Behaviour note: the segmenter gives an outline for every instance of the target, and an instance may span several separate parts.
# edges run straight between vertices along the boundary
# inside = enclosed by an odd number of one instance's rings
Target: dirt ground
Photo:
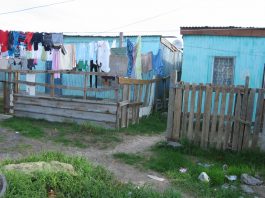
[[[170,182],[165,178],[166,180],[162,182],[151,179],[146,175],[154,175],[159,177],[163,177],[158,173],[151,171],[146,171],[144,172],[138,169],[128,165],[121,163],[113,158],[112,154],[120,152],[131,153],[141,152],[145,152],[149,148],[156,143],[164,139],[164,135],[146,136],[128,136],[124,135],[122,142],[113,148],[102,149],[92,148],[85,148],[85,149],[74,147],[66,147],[56,143],[49,141],[45,142],[38,140],[26,138],[15,132],[11,130],[3,128],[0,128],[0,161],[6,159],[17,159],[35,153],[45,151],[59,151],[69,155],[75,155],[82,156],[86,158],[94,164],[103,166],[110,171],[115,175],[117,179],[123,182],[130,182],[134,184],[139,186],[148,185],[153,188],[162,191],[169,187],[170,187]]]

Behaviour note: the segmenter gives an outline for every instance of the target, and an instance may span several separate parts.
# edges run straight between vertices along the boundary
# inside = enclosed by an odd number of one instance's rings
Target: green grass
[[[121,129],[119,132],[114,129],[107,129],[88,123],[77,125],[79,124],[68,122],[63,123],[55,122],[49,122],[44,120],[40,120],[28,118],[23,118],[15,117],[5,120],[0,123],[0,126],[12,129],[19,132],[26,137],[39,139],[50,140],[59,143],[61,143],[66,146],[72,146],[81,148],[85,148],[93,145],[99,148],[104,149],[113,146],[122,141],[122,136],[125,134],[133,135],[146,134],[158,134],[165,131],[166,127],[166,118],[159,113],[155,113],[147,117],[141,119],[139,124],[131,125],[127,128]]]
[[[28,198],[30,197],[39,198],[47,197],[49,189],[53,189],[57,197],[63,198],[66,197],[84,198],[82,197],[105,198],[112,197],[119,198],[130,197],[135,198],[140,197],[150,198],[169,197],[180,197],[178,193],[172,190],[161,193],[156,192],[148,188],[139,187],[139,188],[131,184],[123,184],[114,179],[112,175],[104,169],[100,167],[95,167],[83,158],[77,157],[71,157],[58,153],[53,153],[50,152],[31,156],[24,159],[14,161],[8,160],[1,163],[0,167],[7,164],[14,163],[28,162],[45,161],[50,161],[54,160],[66,163],[72,164],[77,172],[76,176],[61,172],[54,173],[50,172],[44,172],[40,171],[33,174],[27,174],[16,171],[10,171],[2,170],[7,179],[8,185],[5,198]]]
[[[197,147],[186,144],[182,147],[176,149],[169,147],[164,143],[160,143],[151,149],[152,155],[148,157],[140,155],[121,153],[115,154],[114,157],[128,164],[139,166],[145,169],[150,169],[161,173],[168,177],[174,184],[180,187],[189,193],[191,193],[196,197],[239,197],[243,193],[238,190],[227,190],[221,189],[221,185],[225,183],[230,183],[239,187],[239,180],[235,182],[228,182],[224,175],[236,175],[240,178],[241,173],[247,173],[253,175],[256,173],[265,178],[265,154],[257,151],[248,151],[240,153],[235,153],[227,151],[203,150]],[[198,180],[198,175],[204,171],[210,176],[210,184],[204,184]],[[209,168],[205,168],[196,164],[199,162],[203,163],[214,164]],[[179,170],[181,167],[188,168],[187,173],[180,173]],[[222,167],[224,164],[228,164],[228,169],[225,173]]]
[[[0,124],[3,127],[9,128],[19,132],[26,137],[39,139],[46,140],[50,140],[59,143],[61,143],[66,146],[73,146],[81,148],[85,148],[91,146],[91,145],[96,146],[100,148],[105,148],[113,145],[117,143],[122,141],[122,138],[115,133],[115,131],[103,128],[87,123],[79,125],[75,123],[65,122],[66,123],[53,122],[49,122],[44,120],[40,120],[28,118],[15,117],[2,121]]]
[[[159,134],[165,131],[166,130],[167,118],[160,113],[162,112],[155,112],[150,115],[151,116],[141,118],[139,124],[131,125],[130,124],[128,128],[124,128],[119,131],[126,133],[127,134],[151,134],[149,135],[155,134]]]

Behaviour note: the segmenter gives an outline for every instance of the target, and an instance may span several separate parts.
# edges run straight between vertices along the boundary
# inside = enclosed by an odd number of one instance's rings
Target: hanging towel
[[[98,58],[97,56],[98,63],[101,67],[101,70],[104,72],[109,72],[110,70],[109,63],[110,49],[109,42],[107,41],[98,41]]]
[[[25,48],[29,51],[32,51],[32,45],[31,40],[33,36],[33,32],[27,32],[26,35],[24,42],[26,44],[27,48]]]
[[[74,45],[69,44],[65,44],[67,45],[64,45],[64,47],[67,53],[65,55],[62,53],[60,53],[59,62],[59,69],[64,70],[72,70],[72,69],[75,65],[75,54]]]
[[[127,48],[128,64],[128,68],[127,73],[128,77],[131,77],[133,68],[133,48],[134,50],[133,44],[128,38],[127,40]]]
[[[4,31],[0,30],[0,38],[1,52],[5,52],[8,51],[8,31]]]
[[[161,49],[159,49],[157,54],[156,55],[152,54],[152,60],[153,68],[155,72],[155,74],[159,76],[163,76],[164,74],[164,65],[162,59],[162,54]]]
[[[138,36],[134,50],[135,62],[135,75],[136,79],[142,79],[142,72],[141,57],[141,36]]]
[[[52,64],[52,70],[57,71],[55,70],[59,70],[59,60],[60,54],[58,53],[60,53],[58,49],[54,49],[53,51]],[[55,79],[60,78],[60,74],[59,73],[55,73],[54,76]]]
[[[142,54],[141,57],[142,68],[142,72],[145,73],[150,72],[148,71],[152,70],[152,52],[150,52],[146,54]]]

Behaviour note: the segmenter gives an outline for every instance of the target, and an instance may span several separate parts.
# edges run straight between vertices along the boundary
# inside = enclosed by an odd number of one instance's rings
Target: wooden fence
[[[106,126],[119,128],[124,127],[128,127],[129,123],[135,124],[139,122],[139,108],[146,106],[151,98],[151,88],[152,84],[162,81],[164,82],[167,78],[162,79],[144,80],[140,80],[111,76],[105,73],[91,72],[68,71],[62,70],[55,71],[39,70],[30,71],[28,70],[9,70],[0,70],[0,72],[5,73],[5,79],[0,82],[3,82],[4,110],[5,113],[14,113],[14,115],[24,117],[30,117],[49,120],[50,121],[70,121],[83,122],[90,121],[94,123]],[[77,86],[56,85],[54,79],[55,74],[73,74],[80,75],[84,78],[84,83]],[[33,74],[37,75],[46,74],[50,74],[50,82],[46,83],[38,82],[31,82],[19,79],[22,74]],[[20,85],[35,86],[49,88],[49,94],[41,93],[37,93],[32,96],[30,96],[24,91],[20,89]],[[90,76],[107,79],[111,79],[111,82],[106,84],[95,87],[91,87],[87,81]],[[61,90],[66,89],[82,91],[84,96],[76,98],[75,96],[70,97],[56,94],[56,90]],[[91,98],[87,96],[91,92],[103,93],[107,91],[112,91],[114,95],[114,99],[106,98]]]
[[[262,130],[264,115],[264,89],[256,89],[248,88],[249,79],[247,77],[245,86],[215,86],[210,84],[206,85],[200,84],[176,83],[173,75],[171,79],[171,84],[169,96],[168,116],[167,127],[167,139],[170,140],[177,141],[181,139],[186,139],[195,144],[199,145],[203,148],[230,149],[239,151],[244,149],[257,148],[259,144],[264,144],[265,142],[261,142],[265,135]]]

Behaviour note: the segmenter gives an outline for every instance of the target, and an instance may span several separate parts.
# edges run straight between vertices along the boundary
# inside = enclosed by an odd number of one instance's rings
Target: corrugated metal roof
[[[246,27],[230,26],[184,26],[179,28],[184,29],[195,29],[193,30],[200,29],[213,29],[217,30],[218,29],[246,29],[261,30],[265,30],[265,27]]]
[[[237,36],[256,37],[265,37],[265,27],[238,27],[234,26],[218,27],[204,26],[200,26],[202,27],[181,27],[180,29],[180,33],[183,35],[203,35],[222,36]]]

